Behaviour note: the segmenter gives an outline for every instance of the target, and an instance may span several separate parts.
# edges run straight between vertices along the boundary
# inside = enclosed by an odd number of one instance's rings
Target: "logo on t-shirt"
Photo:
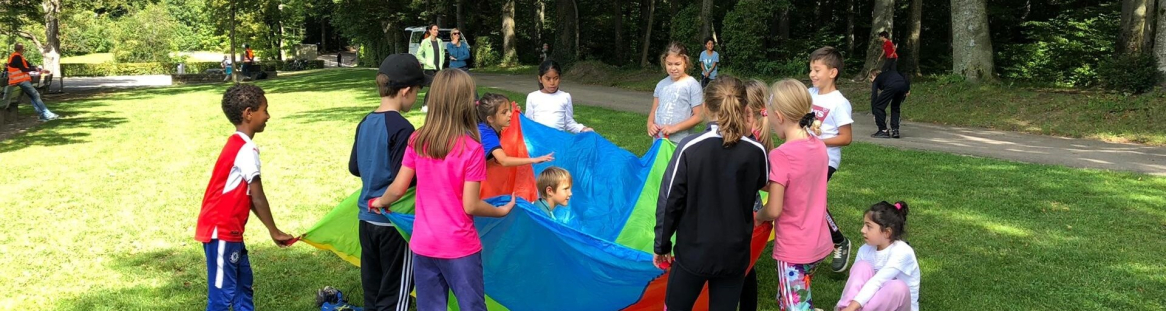
[[[813,105],[811,110],[815,113],[817,121],[821,121],[824,122],[824,120],[829,114],[831,110],[817,105]]]

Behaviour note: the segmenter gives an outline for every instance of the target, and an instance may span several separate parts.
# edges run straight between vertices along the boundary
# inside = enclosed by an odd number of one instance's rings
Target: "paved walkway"
[[[140,76],[118,76],[96,77],[65,77],[63,83],[66,92],[81,90],[88,90],[108,88],[147,87],[168,86],[172,85],[172,80],[170,75],[142,75]],[[54,85],[52,90],[57,90],[60,85]]]
[[[928,150],[1032,163],[1060,165],[1072,167],[1137,172],[1166,177],[1166,147],[1156,147],[1133,144],[1108,143],[1094,140],[1068,138],[961,127],[955,127],[904,121],[901,125],[902,139],[875,139],[868,136],[876,131],[872,115],[865,113],[857,113],[853,116],[856,121],[853,126],[854,140],[906,149]],[[608,87],[565,82],[560,87],[570,92],[578,104],[646,114],[651,106],[652,93]],[[490,74],[473,74],[478,85],[525,93],[534,90],[534,77]],[[904,107],[904,115],[910,115],[909,101]],[[856,106],[870,103],[851,103]]]

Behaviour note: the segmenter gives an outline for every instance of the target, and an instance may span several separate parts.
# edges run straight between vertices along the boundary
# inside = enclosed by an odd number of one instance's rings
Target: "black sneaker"
[[[899,130],[897,129],[892,129],[890,132],[890,134],[891,138],[898,139],[900,138]]]
[[[871,135],[872,138],[891,138],[891,136],[887,131],[881,130]]]
[[[849,264],[849,254],[851,250],[851,243],[849,239],[843,239],[845,240],[841,243],[833,245],[835,246],[831,267],[834,272],[843,272],[848,268]]]

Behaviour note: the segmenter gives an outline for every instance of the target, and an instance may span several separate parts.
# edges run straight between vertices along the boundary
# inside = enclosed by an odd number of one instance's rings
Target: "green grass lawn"
[[[205,262],[200,243],[192,239],[201,198],[218,152],[233,128],[221,113],[219,101],[226,83],[128,91],[49,105],[66,119],[47,123],[0,143],[1,185],[0,205],[6,224],[0,228],[0,282],[10,291],[0,299],[0,309],[67,310],[169,310],[202,308],[206,292]],[[904,200],[912,204],[908,238],[918,254],[923,273],[921,307],[932,310],[1166,310],[1166,264],[1161,260],[1166,244],[1166,179],[1135,174],[1093,171],[855,144],[845,149],[842,167],[830,185],[830,209],[858,247],[861,211],[880,200]],[[276,222],[288,233],[302,233],[360,185],[346,170],[354,130],[361,117],[377,105],[371,70],[327,70],[259,82],[267,90],[272,118],[255,140],[262,150],[264,180]],[[271,244],[262,225],[253,217],[246,236],[256,276],[256,305],[269,310],[311,310],[316,290],[329,284],[345,291],[353,301],[361,301],[358,269],[328,253],[302,244],[283,250]],[[577,119],[619,145],[641,155],[652,144],[642,132],[643,115],[577,106]],[[827,309],[837,301],[846,276],[820,269],[813,286],[816,307]],[[763,258],[759,263],[763,309],[775,310],[773,260]],[[419,126],[425,116],[413,111],[407,117]],[[521,103],[523,94],[505,93]]]

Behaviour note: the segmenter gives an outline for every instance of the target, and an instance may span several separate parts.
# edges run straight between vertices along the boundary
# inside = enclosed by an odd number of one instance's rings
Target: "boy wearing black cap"
[[[400,169],[408,141],[416,128],[401,114],[410,110],[417,98],[418,91],[427,79],[418,60],[410,54],[396,54],[386,57],[380,66],[376,79],[381,105],[374,111],[369,113],[358,125],[349,164],[350,173],[362,179],[362,190],[358,201],[359,215],[359,233],[361,248],[361,273],[365,310],[407,310],[411,299],[409,293],[413,291],[412,266],[412,255],[407,242],[384,214],[370,210],[366,203],[371,199],[382,196]]]

